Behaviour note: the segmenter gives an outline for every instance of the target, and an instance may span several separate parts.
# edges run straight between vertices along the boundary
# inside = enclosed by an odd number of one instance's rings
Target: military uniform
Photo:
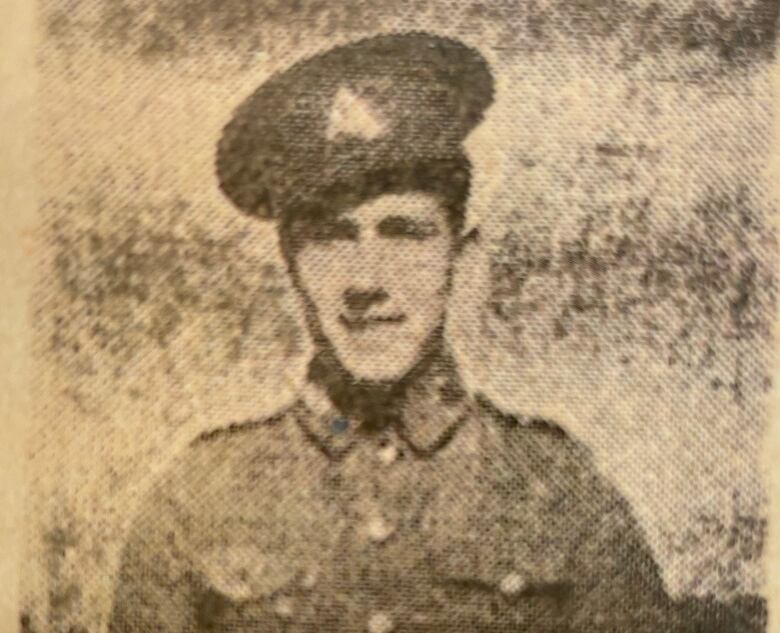
[[[614,632],[665,631],[666,598],[656,564],[623,498],[597,473],[587,451],[552,422],[506,415],[464,387],[445,345],[433,351],[398,387],[374,391],[346,378],[320,354],[314,357],[309,379],[297,403],[272,418],[229,427],[201,437],[182,456],[141,507],[123,554],[110,628],[113,633],[205,631],[367,631],[371,633],[457,631]],[[468,164],[461,144],[493,98],[491,75],[481,55],[456,41],[420,34],[377,37],[330,51],[274,76],[239,107],[220,141],[216,167],[223,191],[244,212],[285,222],[291,215],[356,191],[363,198],[412,175],[415,187],[467,190]]]
[[[411,387],[398,423],[368,435],[332,407],[317,386],[309,385],[299,403],[272,418],[234,426],[200,437],[156,488],[139,515],[123,556],[111,628],[114,633],[166,631],[460,631],[661,631],[666,599],[658,570],[624,499],[597,473],[587,451],[553,423],[502,414],[484,398],[464,393],[451,363],[439,361]]]

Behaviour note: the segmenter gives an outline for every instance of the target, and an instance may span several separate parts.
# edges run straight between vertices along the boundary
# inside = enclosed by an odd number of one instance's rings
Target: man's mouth
[[[339,320],[343,326],[352,331],[360,331],[381,326],[396,324],[400,324],[406,320],[405,314],[398,314],[371,316],[347,316],[340,314]]]

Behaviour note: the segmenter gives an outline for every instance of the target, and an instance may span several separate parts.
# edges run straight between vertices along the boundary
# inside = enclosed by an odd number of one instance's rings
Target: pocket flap
[[[270,595],[292,582],[301,572],[297,565],[287,556],[274,555],[263,552],[259,547],[251,545],[231,545],[210,548],[198,556],[199,569],[207,584],[216,591],[233,601],[240,602]]]
[[[573,588],[573,582],[567,573],[563,556],[553,551],[532,552],[522,547],[503,546],[487,540],[453,542],[434,556],[433,568],[437,583],[470,587],[475,590],[488,591],[499,593],[510,599],[520,596],[545,595],[564,600]]]

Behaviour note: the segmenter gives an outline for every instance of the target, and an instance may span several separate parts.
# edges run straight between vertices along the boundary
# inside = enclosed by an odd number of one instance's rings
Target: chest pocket
[[[429,507],[433,581],[451,604],[467,604],[470,611],[481,612],[486,619],[528,625],[550,618],[558,623],[572,601],[574,582],[568,564],[571,552],[571,533],[557,506],[559,492],[553,484],[524,470],[520,465],[502,459],[478,463],[469,477],[452,477],[445,480],[434,502]]]
[[[575,584],[569,569],[570,547],[566,530],[550,507],[554,500],[553,494],[530,486],[520,479],[497,480],[493,469],[488,468],[479,480],[480,486],[466,495],[456,491],[442,498],[440,505],[431,509],[436,515],[432,524],[433,544],[431,562],[434,584],[442,602],[459,613],[452,615],[472,624],[474,630],[511,630],[558,631],[565,630],[573,602]]]
[[[295,580],[304,571],[282,552],[275,555],[264,552],[258,547],[250,545],[231,545],[211,548],[198,556],[198,566],[204,586],[234,602],[240,602],[269,596]]]
[[[205,551],[200,559],[201,590],[195,605],[198,631],[231,631],[236,633],[277,632],[295,630],[317,631],[318,606],[316,599],[318,586],[328,584],[322,576],[320,567],[280,551],[269,554],[252,545],[231,545]]]
[[[559,631],[565,626],[572,602],[574,583],[566,572],[561,557],[544,551],[526,552],[522,545],[512,548],[508,542],[500,543],[487,532],[483,539],[464,541],[455,540],[434,556],[432,562],[433,583],[441,606],[448,609],[451,617],[470,623],[475,630],[523,630],[527,627],[537,631]]]

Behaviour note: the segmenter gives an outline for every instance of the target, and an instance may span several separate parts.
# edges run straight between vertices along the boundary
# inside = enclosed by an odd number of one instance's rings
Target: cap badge
[[[329,141],[335,140],[339,137],[351,137],[370,141],[383,137],[388,133],[388,123],[376,107],[367,100],[346,87],[340,87],[334,99],[329,115],[329,119],[326,136]]]

